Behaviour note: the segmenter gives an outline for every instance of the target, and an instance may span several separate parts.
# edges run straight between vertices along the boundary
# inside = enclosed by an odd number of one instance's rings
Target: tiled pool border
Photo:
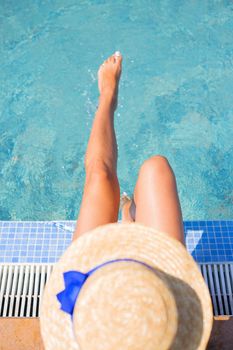
[[[75,227],[76,221],[0,221],[0,263],[55,263],[59,258],[71,242],[73,232]],[[233,220],[215,221],[184,221],[185,238],[187,249],[197,262],[202,263],[212,263],[233,262]]]

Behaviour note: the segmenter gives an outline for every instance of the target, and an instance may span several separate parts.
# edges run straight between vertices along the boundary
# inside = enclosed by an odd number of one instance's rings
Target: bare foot
[[[122,219],[122,223],[127,222],[134,222],[135,220],[136,208],[133,197],[132,199],[124,193],[123,194],[121,197],[121,203]]]
[[[122,57],[120,53],[119,52],[115,52],[115,54],[114,54],[107,59],[100,67],[98,71],[98,85],[100,93],[100,99],[105,99],[107,98],[111,100],[114,111],[117,107],[117,104],[118,86],[121,74],[122,68]]]

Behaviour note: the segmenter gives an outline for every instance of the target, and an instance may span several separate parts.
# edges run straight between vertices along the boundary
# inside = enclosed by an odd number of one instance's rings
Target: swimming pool
[[[0,144],[1,148],[0,159],[1,168],[0,185],[0,220],[74,220],[78,214],[84,182],[83,160],[98,96],[96,74],[98,67],[106,57],[116,50],[120,50],[124,57],[124,63],[115,125],[119,150],[118,174],[122,191],[132,192],[140,165],[145,158],[157,153],[166,155],[176,173],[184,220],[232,219],[233,157],[232,129],[233,111],[233,45],[232,36],[233,26],[233,1],[128,1],[76,1],[64,0],[33,2],[22,0],[18,2],[0,2],[1,26],[0,83],[3,87],[0,91]]]

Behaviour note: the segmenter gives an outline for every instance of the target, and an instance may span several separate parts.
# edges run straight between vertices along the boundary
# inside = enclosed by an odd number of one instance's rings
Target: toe
[[[120,52],[118,51],[117,50],[114,54],[115,59],[118,61],[122,61],[122,56]]]
[[[116,57],[117,63],[118,61],[121,65],[122,61],[122,56],[118,56]]]
[[[110,55],[109,61],[113,63],[115,63],[115,56],[113,54],[111,57]]]

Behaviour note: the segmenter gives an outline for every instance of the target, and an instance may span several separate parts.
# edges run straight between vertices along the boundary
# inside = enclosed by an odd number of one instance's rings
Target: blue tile
[[[27,261],[27,257],[21,257],[20,260],[21,263],[26,263]]]
[[[220,255],[222,254],[219,254],[219,262],[223,261],[227,261],[227,260],[224,254]]]
[[[0,257],[1,261],[6,261],[6,259],[19,259],[19,262],[35,262],[35,259],[49,259],[52,262],[56,262],[70,244],[72,240],[72,232],[66,231],[55,226],[53,222],[8,222],[4,225],[5,222],[0,222],[0,227],[3,227],[0,239]],[[196,261],[200,262],[203,261],[207,262],[212,261],[216,262],[220,259],[226,259],[223,261],[233,261],[233,221],[211,221],[203,221],[185,221],[184,224],[187,248],[192,254]],[[70,227],[73,231],[77,221],[60,221],[60,223]],[[201,238],[199,232],[195,234],[195,230],[203,230]]]
[[[233,250],[231,249],[227,249],[225,250],[226,254],[227,256],[228,254],[228,256],[233,258]]]
[[[41,254],[43,256],[48,256],[49,255],[49,251],[42,251]]]
[[[210,256],[206,257],[208,256],[204,256],[203,258],[203,262],[207,262],[206,263],[210,261]]]
[[[211,255],[215,256],[218,255],[218,251],[215,249],[214,248],[211,252]]]
[[[11,250],[7,250],[9,251],[5,251],[5,255],[8,256],[12,256],[14,252]]]
[[[185,226],[186,227],[191,227],[191,222],[187,221],[186,220],[184,224]]]
[[[26,256],[27,252],[25,251],[21,251],[20,254],[22,256]]]
[[[206,225],[206,221],[199,221],[199,225],[201,226],[205,226]]]
[[[221,224],[221,220],[218,220],[214,221],[214,222],[216,226],[220,226]]]
[[[185,245],[189,248],[188,249],[192,250],[196,247],[193,245],[187,244]]]
[[[225,249],[230,249],[231,246],[229,242],[225,242],[224,245]]]
[[[217,244],[218,249],[224,249],[224,244],[220,243]]]
[[[49,263],[50,261],[52,263],[57,261],[57,258],[55,257],[50,257],[49,259]]]
[[[206,222],[207,227],[208,226],[212,226],[213,224],[213,222],[208,220]]]
[[[218,231],[216,231],[215,234],[216,237],[218,238],[222,237],[222,233]]]
[[[10,257],[5,257],[4,260],[5,263],[11,263],[12,262],[12,258]]]

